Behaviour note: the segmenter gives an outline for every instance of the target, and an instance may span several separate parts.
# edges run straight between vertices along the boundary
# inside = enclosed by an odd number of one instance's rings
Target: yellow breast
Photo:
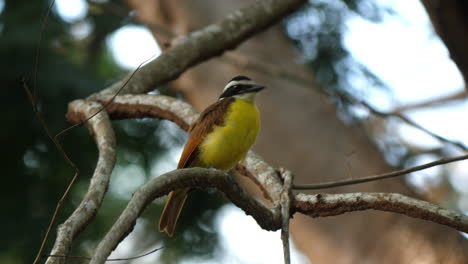
[[[259,131],[260,125],[259,113],[257,108],[254,104],[241,99],[236,99],[228,108],[223,126],[215,126],[213,130],[203,141],[200,146],[200,156],[199,160],[206,166],[213,167],[222,170],[228,170],[234,167],[239,161],[243,159],[254,142]]]

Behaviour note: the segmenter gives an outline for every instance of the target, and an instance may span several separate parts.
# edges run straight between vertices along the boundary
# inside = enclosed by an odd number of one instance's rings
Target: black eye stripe
[[[222,93],[219,98],[229,97],[234,95],[241,94],[244,89],[249,87],[252,85],[246,84],[237,84],[232,86],[231,86]]]

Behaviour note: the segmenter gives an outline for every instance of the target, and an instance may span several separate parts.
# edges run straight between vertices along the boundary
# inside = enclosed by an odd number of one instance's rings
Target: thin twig
[[[410,119],[406,116],[400,113],[396,112],[387,113],[379,111],[371,106],[366,102],[358,100],[357,101],[357,102],[366,108],[371,112],[376,115],[383,117],[387,117],[391,116],[396,117],[408,124],[441,141],[449,144],[453,145],[458,148],[462,151],[467,151],[468,147],[466,146],[461,142],[448,139],[437,134],[418,124]]]
[[[41,44],[43,35],[51,10],[55,3],[55,0],[53,0],[48,7],[46,13],[43,18],[39,35],[36,51],[33,74],[33,89],[32,93],[27,85],[25,80],[23,80],[23,87],[27,94],[30,102],[35,113],[37,118],[40,122],[47,135],[54,144],[57,149],[64,159],[75,171],[73,176],[65,191],[60,199],[57,204],[42,242],[37,254],[33,262],[35,264],[39,261],[41,255],[46,245],[48,238],[53,227],[57,216],[68,194],[78,177],[80,172],[78,167],[74,164],[63,149],[61,145],[55,137],[53,137],[51,132],[46,122],[38,108],[36,103],[38,86],[37,85],[37,77]]]
[[[73,161],[71,160],[63,149],[61,144],[54,138],[43,116],[41,111],[38,110],[35,98],[33,94],[30,90],[25,80],[23,80],[23,87],[29,99],[32,106],[34,112],[37,118],[40,122],[47,135],[54,144],[56,148],[62,156],[67,163],[74,169],[75,173],[62,196],[58,202],[48,227],[45,235],[41,243],[41,245],[33,263],[36,264],[39,260],[45,247],[47,241],[51,231],[54,225],[57,215],[61,208],[64,201],[72,187],[79,175],[80,171]]]
[[[356,179],[336,181],[316,184],[297,184],[293,185],[293,189],[300,190],[312,190],[325,189],[335,187],[357,184],[379,180],[384,179],[401,176],[413,172],[422,170],[436,166],[440,165],[454,162],[468,159],[468,154],[448,158],[444,158],[428,163],[410,168],[371,176]]]
[[[443,97],[432,99],[425,101],[419,102],[412,104],[400,106],[394,109],[393,109],[391,113],[398,113],[415,110],[423,108],[434,107],[439,106],[450,103],[456,102],[462,100],[466,100],[468,97],[468,93],[466,89],[457,92],[453,94],[443,96]]]
[[[55,3],[55,0],[53,0],[50,4],[47,9],[47,11],[43,18],[41,25],[41,27],[36,48],[34,68],[33,72],[34,76],[33,85],[33,90],[32,95],[35,100],[37,93],[37,76],[39,59],[41,43],[42,43],[42,39],[48,19],[50,15],[51,10]]]
[[[152,250],[146,253],[132,257],[124,258],[111,258],[105,260],[107,261],[123,261],[132,260],[140,258],[147,256],[164,248],[164,246]],[[78,259],[87,260],[91,260],[91,257],[78,256],[64,255],[44,255],[41,257],[46,258],[44,257],[63,258]]]
[[[139,65],[132,73],[129,77],[124,83],[109,100],[102,104],[102,107],[97,111],[93,114],[78,123],[71,126],[63,130],[56,135],[55,138],[57,140],[63,135],[69,131],[75,128],[84,124],[92,118],[111,105],[119,94],[126,86],[133,77],[142,66],[150,60],[154,58],[157,55],[152,56],[141,63]]]

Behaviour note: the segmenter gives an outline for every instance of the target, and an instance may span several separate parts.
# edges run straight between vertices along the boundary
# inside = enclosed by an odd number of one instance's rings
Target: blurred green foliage
[[[0,14],[0,54],[1,80],[7,92],[3,97],[3,128],[0,133],[0,139],[4,150],[1,155],[4,176],[2,196],[4,214],[0,221],[3,230],[0,245],[0,263],[31,263],[39,247],[57,202],[63,193],[74,172],[62,159],[34,116],[20,80],[26,78],[31,88],[34,84],[34,64],[39,35],[41,31],[40,23],[50,1],[3,0],[4,7]],[[46,28],[42,33],[42,43],[39,48],[39,60],[37,72],[37,101],[52,132],[57,133],[68,126],[65,117],[68,102],[78,98],[82,98],[105,87],[125,74],[115,63],[106,44],[106,38],[117,29],[134,21],[126,7],[124,0],[106,2],[102,6],[93,5],[82,21],[66,22],[53,9]],[[378,12],[368,0],[341,1],[311,1],[306,8],[291,18],[300,25],[309,25],[300,30],[298,35],[291,34],[325,87],[340,87],[345,73],[356,65],[350,58],[341,41],[346,15],[351,12],[360,14],[371,19],[378,19]],[[142,169],[142,175],[123,175],[130,178],[143,177],[142,183],[155,176],[154,165],[166,156],[172,148],[182,146],[184,139],[183,132],[173,129],[158,120],[143,119],[118,121],[113,122],[118,142],[118,168],[136,165]],[[213,215],[224,202],[220,194],[196,191],[190,196],[173,239],[163,238],[164,248],[162,258],[165,263],[177,263],[180,259],[192,256],[203,257],[213,256],[218,244],[218,235],[213,226]],[[79,203],[86,190],[96,162],[97,154],[95,145],[86,128],[77,128],[66,135],[62,142],[68,154],[81,170],[81,175],[61,211],[57,223],[63,222]],[[128,198],[108,194],[96,219],[77,239],[72,251],[73,255],[87,256],[123,209]],[[156,235],[156,224],[161,208],[161,203],[153,203],[142,217],[146,220],[148,230],[135,255],[153,247],[161,237]],[[80,23],[86,23],[91,29],[84,37],[77,37],[71,32]],[[52,232],[45,254],[49,251],[55,236]],[[171,93],[163,88],[162,93]],[[105,8],[109,4],[114,8]],[[82,263],[76,259],[73,263]]]

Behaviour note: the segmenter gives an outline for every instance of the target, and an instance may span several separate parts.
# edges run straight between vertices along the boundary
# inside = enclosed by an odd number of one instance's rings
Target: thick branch
[[[270,209],[266,207],[246,193],[237,185],[232,183],[224,172],[210,169],[195,168],[176,170],[162,175],[148,182],[135,193],[125,209],[107,234],[97,247],[90,263],[93,264],[104,263],[106,259],[124,237],[132,230],[137,218],[151,201],[168,193],[172,190],[186,187],[207,188],[215,188],[225,193],[230,200],[248,214],[253,216],[261,227],[267,230],[278,230],[281,226],[281,216],[278,209]]]
[[[115,163],[115,149],[116,145],[114,132],[111,126],[109,118],[105,111],[103,111],[87,122],[90,132],[94,136],[99,152],[99,156],[97,164],[89,186],[88,191],[78,207],[66,221],[59,226],[56,239],[50,255],[67,255],[76,236],[95,216],[101,204],[108,187],[109,179]],[[101,108],[101,105],[95,102],[79,101],[74,101],[69,106],[68,119],[77,123],[89,116],[93,114]],[[65,258],[48,258],[47,263],[64,263]]]
[[[112,104],[109,105],[106,109],[111,119],[115,120],[118,119],[143,118],[148,117],[169,120],[173,122],[183,129],[187,131],[191,123],[192,123],[198,118],[199,114],[192,106],[185,102],[169,96],[157,95],[124,95],[120,96],[116,96]],[[111,96],[107,96],[99,99],[98,101],[103,104],[107,103],[111,98]]]
[[[276,207],[272,209],[266,207],[246,193],[240,188],[229,180],[224,172],[210,169],[196,168],[191,168],[172,171],[152,180],[146,184],[135,193],[123,212],[98,246],[90,263],[95,264],[104,263],[106,259],[119,243],[132,229],[137,219],[147,205],[153,200],[166,194],[171,190],[188,187],[205,188],[215,188],[225,193],[230,200],[240,208],[253,217],[261,227],[267,230],[277,230],[283,226],[282,212]],[[339,215],[347,212],[371,209],[398,213],[417,218],[431,221],[452,227],[460,231],[468,232],[468,217],[423,201],[398,194],[380,193],[318,194],[310,195],[300,193],[293,197],[291,211],[292,215],[297,212],[306,214],[312,217],[321,217]]]
[[[140,94],[153,90],[158,86],[176,78],[183,72],[190,67],[210,58],[221,54],[227,50],[232,49],[251,36],[261,31],[274,24],[285,16],[291,13],[307,1],[303,0],[263,0],[261,1],[256,1],[252,4],[242,9],[235,11],[219,22],[208,26],[187,36],[179,38],[177,44],[143,67],[136,73],[125,88],[120,94]],[[127,77],[108,88],[96,94],[92,95],[89,99],[95,99],[101,96],[112,95],[119,89],[128,78]]]
[[[430,221],[451,227],[463,232],[468,232],[468,217],[450,210],[442,208],[428,202],[416,199],[399,194],[391,193],[358,193],[336,194],[314,194],[312,195],[299,193],[295,197],[293,207],[295,211],[314,217],[322,217],[338,215],[348,212],[372,209],[397,213],[412,217]]]

